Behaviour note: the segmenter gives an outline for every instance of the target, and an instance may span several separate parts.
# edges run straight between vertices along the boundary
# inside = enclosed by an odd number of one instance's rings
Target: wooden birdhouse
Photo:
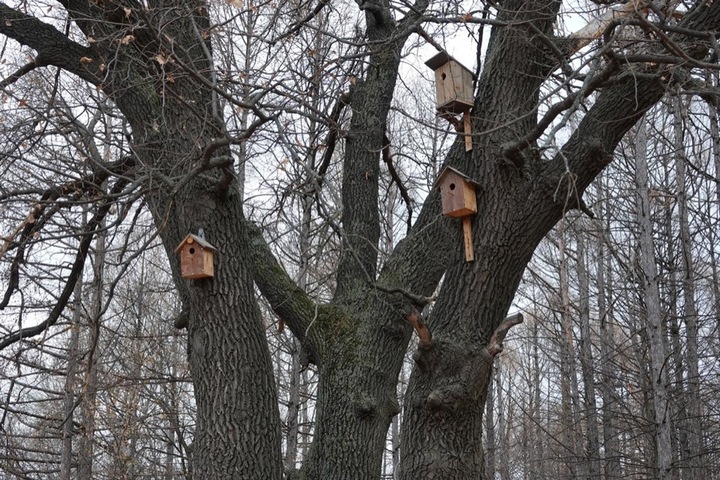
[[[478,184],[460,171],[451,167],[446,167],[437,178],[434,187],[440,190],[442,206],[442,213],[447,216],[455,218],[462,218],[466,261],[470,262],[474,260],[474,252],[472,240],[472,225],[471,216],[477,212],[477,207],[476,188]]]
[[[181,274],[182,278],[195,279],[214,277],[214,253],[217,249],[200,236],[189,234],[185,238],[178,246],[174,252],[180,256]]]
[[[442,211],[444,215],[457,218],[471,215],[477,212],[476,189],[477,183],[472,180],[467,176],[453,167],[446,167],[440,174],[435,182],[434,187],[440,189],[442,204]]]
[[[456,114],[462,114],[463,118],[462,126],[465,137],[465,151],[472,151],[471,122],[469,113],[473,106],[473,73],[445,52],[441,52],[425,62],[427,66],[435,71],[437,111],[439,115],[451,121]]]
[[[436,86],[437,109],[439,112],[457,114],[469,111],[473,105],[473,73],[468,69],[448,55],[446,52],[441,52],[425,62],[427,66],[434,70],[435,74]]]

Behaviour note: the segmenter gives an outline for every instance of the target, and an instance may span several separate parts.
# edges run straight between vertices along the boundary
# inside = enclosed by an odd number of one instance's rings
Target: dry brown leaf
[[[80,63],[86,65],[93,63],[93,59],[89,57],[81,57],[80,59]]]

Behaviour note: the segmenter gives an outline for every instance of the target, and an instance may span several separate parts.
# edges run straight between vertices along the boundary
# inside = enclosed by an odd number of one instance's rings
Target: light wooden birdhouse
[[[425,62],[427,66],[435,71],[437,107],[438,112],[456,114],[467,112],[473,107],[473,73],[468,69],[453,59],[445,52],[441,52]]]
[[[446,167],[437,178],[434,186],[440,190],[442,205],[442,211],[444,215],[457,218],[471,215],[477,212],[476,188],[477,183],[461,172],[451,167]]]
[[[185,238],[178,246],[174,252],[180,256],[181,274],[182,278],[195,279],[214,277],[214,253],[217,249],[200,236],[189,234]]]
[[[473,106],[473,73],[451,57],[445,52],[441,52],[426,62],[426,65],[433,69],[435,73],[437,106],[437,111],[439,115],[453,122],[452,118],[457,114],[462,114],[462,128],[464,132],[465,150],[470,152],[473,148],[472,144],[470,111]]]
[[[472,223],[471,216],[477,212],[477,207],[476,188],[478,184],[460,171],[451,167],[446,167],[437,178],[434,187],[440,190],[442,205],[442,213],[447,216],[455,218],[462,218],[464,238],[464,244],[466,261],[470,262],[474,260],[474,252],[472,240]]]

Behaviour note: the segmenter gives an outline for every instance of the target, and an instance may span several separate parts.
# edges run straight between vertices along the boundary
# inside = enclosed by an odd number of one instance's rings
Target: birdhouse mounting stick
[[[470,115],[468,111],[463,113],[463,118],[465,146],[465,151],[467,152],[472,151],[473,147],[472,145],[471,126],[471,119]]]
[[[462,218],[464,239],[464,243],[465,255],[466,262],[470,262],[474,261],[473,237],[472,232],[472,220],[471,216],[466,216]]]

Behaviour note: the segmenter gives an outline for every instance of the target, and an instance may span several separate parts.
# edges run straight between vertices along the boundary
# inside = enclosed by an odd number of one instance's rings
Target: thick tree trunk
[[[495,131],[475,139],[472,153],[451,164],[479,182],[481,194],[473,224],[476,261],[467,264],[462,257],[460,222],[454,224],[456,239],[453,262],[448,268],[443,286],[428,324],[434,336],[433,343],[420,348],[407,391],[402,439],[403,451],[403,479],[436,478],[475,479],[484,475],[481,429],[487,386],[491,378],[492,360],[485,348],[493,331],[505,317],[525,267],[537,243],[560,217],[562,206],[551,207],[545,216],[528,217],[528,190],[521,171],[503,158],[501,150],[504,143],[515,140],[517,131],[531,130],[536,121],[532,113],[538,97],[538,88],[543,78],[542,52],[534,34],[522,24],[494,29],[473,113],[473,131]],[[499,15],[500,20],[533,22],[540,33],[549,31],[558,3],[510,1]],[[510,58],[505,55],[506,51],[523,52]]]
[[[142,83],[143,88],[127,89],[125,83],[128,75],[136,75],[133,64],[122,70],[123,62],[116,62],[118,72],[110,76],[109,89],[115,93],[115,100],[132,126],[134,150],[140,163],[159,178],[145,198],[159,230],[188,319],[188,357],[197,407],[197,422],[191,456],[195,478],[232,479],[279,479],[282,474],[279,416],[274,378],[262,320],[255,296],[241,196],[231,172],[230,152],[223,142],[223,128],[213,115],[214,98],[206,86],[193,80],[193,72],[210,72],[209,44],[194,32],[207,30],[209,23],[203,2],[188,2],[191,14],[183,14],[163,28],[163,36],[172,37],[176,43],[174,62],[164,64],[165,73],[174,68],[175,81],[162,84],[156,91],[152,84]],[[179,264],[174,249],[188,233],[197,234],[201,228],[215,249],[215,277],[192,280],[181,279]]]

